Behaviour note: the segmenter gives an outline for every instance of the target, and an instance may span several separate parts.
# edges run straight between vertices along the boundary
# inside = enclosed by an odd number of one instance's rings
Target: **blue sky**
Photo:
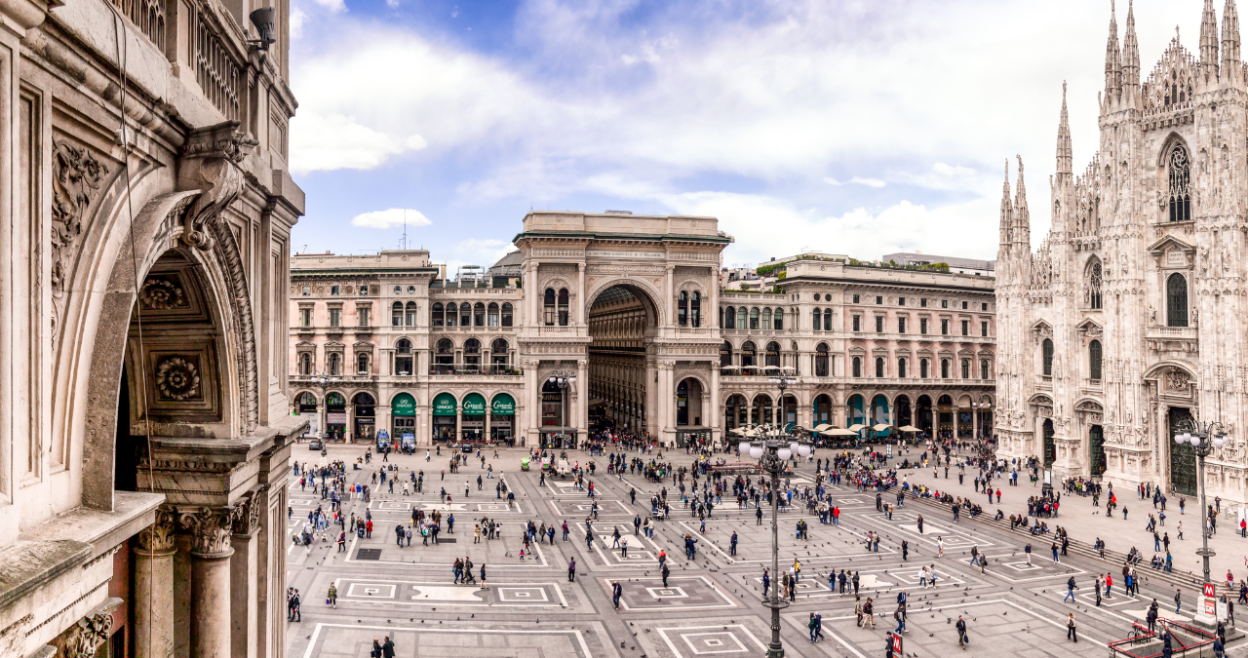
[[[296,250],[364,253],[398,246],[406,214],[409,245],[431,249],[435,262],[489,264],[505,252],[529,209],[631,210],[637,213],[714,215],[737,242],[726,251],[725,264],[752,263],[810,248],[871,259],[898,249],[977,258],[995,258],[1003,166],[1009,158],[1013,185],[1019,153],[1025,161],[1035,245],[1044,237],[1063,79],[1068,82],[1076,171],[1082,170],[1097,148],[1097,95],[1102,88],[1110,0],[668,0],[529,0],[482,2],[439,0],[293,0],[292,83],[300,105],[292,125],[291,168],[307,195],[307,212],[292,238]],[[1186,47],[1197,47],[1202,0],[1141,0],[1134,5],[1144,78],[1179,29]],[[1128,7],[1122,0],[1116,7],[1121,39]]]

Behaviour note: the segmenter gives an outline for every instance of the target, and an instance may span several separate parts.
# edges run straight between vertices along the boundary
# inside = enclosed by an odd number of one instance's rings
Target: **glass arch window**
[[[765,365],[769,367],[778,367],[781,365],[780,360],[780,346],[777,342],[773,341],[767,344],[765,356]]]
[[[473,326],[480,327],[486,325],[486,305],[482,302],[477,302],[473,308]]]
[[[947,379],[950,377],[950,363],[948,359],[941,359],[941,377]]]
[[[1054,346],[1052,340],[1046,338],[1042,344],[1042,371],[1044,376],[1052,376],[1052,370],[1054,351]]]
[[[759,323],[760,318],[759,309],[756,307],[751,307],[749,314],[749,330],[757,330],[760,328]]]
[[[300,357],[300,375],[312,375],[312,358],[310,353],[303,353]]]
[[[1089,263],[1087,275],[1087,294],[1086,301],[1090,309],[1102,309],[1102,288],[1103,268],[1100,260],[1094,257]]]
[[[504,338],[498,338],[491,342],[491,354],[490,359],[492,368],[499,372],[509,368],[509,344]]]
[[[688,311],[689,297],[687,291],[680,291],[678,298],[678,322],[679,326],[684,327],[688,326]]]
[[[443,304],[439,302],[440,303],[434,303],[431,307],[431,327],[440,327],[444,326],[444,317],[445,309]]]
[[[1167,303],[1167,326],[1174,327],[1188,327],[1188,296],[1186,279],[1182,274],[1174,273],[1167,280],[1167,289],[1166,293]]]
[[[442,338],[435,344],[434,361],[434,374],[453,374],[454,364],[454,350],[452,341],[447,338]]]
[[[1089,346],[1089,378],[1095,380],[1100,380],[1102,377],[1102,344],[1097,340],[1092,340]]]
[[[881,357],[877,357],[875,361],[875,376],[878,378],[883,378],[885,375],[885,360]]]
[[[569,320],[569,293],[567,289],[563,287],[558,294],[558,317],[560,326],[568,326]]]
[[[969,379],[971,376],[970,367],[970,359],[961,359],[961,379]]]
[[[728,307],[723,310],[721,329],[734,329],[736,322],[736,314],[735,307]]]
[[[547,326],[552,326],[555,324],[556,302],[556,292],[551,288],[547,288],[544,294],[543,306],[544,314],[544,324]]]
[[[463,353],[463,358],[464,368],[469,372],[474,373],[480,371],[480,363],[481,343],[475,338],[471,338],[464,342]]]
[[[491,302],[487,308],[487,326],[492,327],[497,327],[500,325],[499,306],[496,302]]]
[[[453,302],[446,304],[446,327],[453,327],[458,326],[458,316],[459,312],[458,305]]]
[[[777,331],[784,331],[783,320],[784,316],[784,312],[782,308],[776,308],[774,315],[774,329]]]
[[[823,325],[825,331],[833,331],[832,318],[833,313],[831,307],[823,310]]]
[[[989,360],[985,359],[980,360],[980,366],[981,374],[980,378],[985,380],[990,379],[990,373]]]
[[[744,307],[738,307],[737,312],[737,322],[736,329],[743,331],[747,329],[748,317],[748,310]]]
[[[816,347],[815,360],[815,375],[821,377],[827,377],[829,374],[829,360],[828,345],[821,343]]]
[[[472,309],[471,304],[467,302],[464,302],[459,305],[460,313],[460,327],[470,327],[472,324]]]
[[[732,356],[733,348],[731,342],[725,341],[721,347],[720,352],[720,363],[721,367],[728,367],[732,366]],[[730,312],[732,310],[730,306],[729,308]]]
[[[861,377],[861,359],[858,357],[853,357],[852,362],[852,377]]]
[[[812,317],[812,329],[816,331],[820,331],[822,326],[821,321],[821,310],[817,308],[813,310]]]
[[[417,326],[417,319],[418,307],[416,302],[408,302],[406,305],[406,326]]]
[[[742,345],[741,352],[741,365],[743,374],[753,374],[752,369],[755,365],[755,354],[756,348],[754,342],[748,341]]]
[[[764,307],[761,313],[762,329],[769,332],[772,328],[772,309]]]
[[[700,327],[701,319],[701,296],[699,291],[693,291],[691,295],[690,306],[690,325],[695,328]]]
[[[928,378],[929,363],[928,359],[920,359],[920,378],[924,379]]]
[[[1169,220],[1173,222],[1182,221],[1187,221],[1191,219],[1190,179],[1190,164],[1187,152],[1184,146],[1180,144],[1174,147],[1167,160],[1168,170],[1168,194]]]
[[[332,353],[328,355],[328,367],[330,375],[341,375],[341,355],[337,353]]]
[[[397,301],[393,303],[392,310],[392,326],[403,326],[403,304]]]
[[[357,370],[358,374],[363,375],[369,374],[368,361],[369,361],[367,353],[361,353],[357,355]]]
[[[907,361],[904,357],[898,359],[898,378],[907,378]]]
[[[502,304],[501,311],[501,325],[504,327],[509,327],[513,326],[513,307],[511,303],[507,302]]]

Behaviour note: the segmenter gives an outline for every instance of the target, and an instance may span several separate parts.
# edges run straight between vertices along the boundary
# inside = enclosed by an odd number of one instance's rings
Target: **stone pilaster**
[[[259,544],[257,537],[267,503],[267,495],[262,487],[248,493],[234,509],[231,547],[234,552],[230,560],[231,600],[231,630],[232,644],[231,655],[237,658],[254,658],[260,648],[257,641],[258,577]]]
[[[233,507],[203,507],[189,508],[181,513],[181,522],[191,533],[190,658],[231,658],[232,641],[231,634],[231,616],[232,608],[230,559],[234,553],[231,543],[232,525],[235,513]]]
[[[135,583],[133,598],[135,614],[134,635],[135,658],[170,658],[174,652],[174,609],[173,604],[174,556],[177,551],[175,535],[175,514],[170,508],[162,507],[156,511],[155,523],[140,532],[133,548]]]

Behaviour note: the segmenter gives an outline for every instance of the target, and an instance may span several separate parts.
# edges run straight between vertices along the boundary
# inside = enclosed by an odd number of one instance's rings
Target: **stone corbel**
[[[200,191],[199,195],[185,214],[183,241],[202,250],[211,249],[213,241],[207,228],[209,223],[219,220],[221,212],[237,198],[244,184],[244,174],[239,165],[258,144],[257,140],[249,136],[238,121],[229,121],[197,130],[190,135],[183,147],[179,163],[178,191]]]
[[[215,558],[227,557],[232,554],[231,537],[235,515],[235,507],[213,507],[204,506],[182,510],[180,521],[182,526],[190,530],[192,538],[192,554],[198,557]]]
[[[109,597],[105,602],[82,618],[67,632],[64,650],[67,658],[95,658],[98,647],[109,638],[114,623],[113,612],[121,605],[122,599],[115,597]]]

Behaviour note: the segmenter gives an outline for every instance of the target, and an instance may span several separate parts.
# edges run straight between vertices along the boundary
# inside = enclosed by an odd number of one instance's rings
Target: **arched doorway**
[[[569,383],[556,377],[550,377],[543,385],[541,393],[541,424],[540,447],[553,449],[574,448],[576,444],[575,429],[568,427],[567,420],[568,415],[567,392]]]
[[[953,438],[955,432],[956,410],[953,405],[953,399],[948,395],[941,395],[937,401],[937,415],[938,431],[946,437]]]
[[[353,440],[373,441],[375,434],[375,398],[367,392],[359,392],[352,399],[354,418]]]
[[[703,394],[704,390],[701,381],[691,376],[680,381],[676,389],[675,403],[676,407],[677,447],[683,447],[691,442],[698,446],[710,441],[711,434],[709,429],[704,422]]]
[[[508,445],[514,445],[515,401],[513,397],[506,393],[497,393],[491,401],[490,414],[490,431],[491,439],[497,443],[504,443]]]
[[[413,448],[415,444],[416,418],[416,403],[414,397],[406,392],[395,395],[391,402],[391,410],[392,426],[390,436],[392,441],[401,447],[405,447],[410,444]],[[437,411],[435,407],[434,428],[434,438],[437,439],[438,423]],[[452,397],[452,411],[454,406]]]
[[[1194,448],[1188,443],[1180,444],[1172,440],[1174,436],[1180,433],[1179,424],[1188,421],[1193,417],[1190,409],[1181,407],[1168,407],[1167,420],[1169,430],[1168,434],[1171,440],[1166,442],[1169,449],[1169,461],[1170,481],[1176,492],[1184,495],[1193,496],[1197,495],[1197,478],[1196,474],[1197,462]]]
[[[1107,468],[1107,463],[1104,445],[1103,429],[1101,425],[1092,425],[1089,430],[1089,457],[1090,475],[1093,477],[1101,477]]]
[[[866,425],[868,420],[865,407],[865,402],[862,396],[855,394],[848,399],[846,403],[847,421],[847,426],[860,425]]]
[[[658,322],[656,307],[645,292],[633,285],[622,284],[608,287],[594,297],[587,311],[590,338],[588,371],[590,379],[588,390],[595,392],[595,398],[601,401],[604,416],[620,431],[635,433],[649,432],[654,437],[665,423],[653,412],[653,406],[660,403],[648,386],[655,382],[656,370],[646,361],[647,348],[654,339]],[[663,399],[662,407],[667,409],[671,402]],[[673,417],[666,422],[669,427],[674,421]],[[666,389],[669,396],[675,387]]]
[[[927,395],[920,395],[917,400],[916,409],[916,427],[931,436],[934,432],[934,423],[932,399]]]
[[[743,395],[739,394],[732,394],[725,403],[725,430],[729,430],[746,425],[748,422],[748,405]]]
[[[326,431],[325,438],[333,440],[344,440],[348,421],[345,396],[337,391],[332,391],[326,395]]]
[[[1054,438],[1055,431],[1052,419],[1045,418],[1042,426],[1043,440],[1043,460],[1045,470],[1050,469],[1056,460],[1056,448]]]
[[[905,395],[899,395],[894,402],[896,421],[897,427],[913,426],[913,422],[911,405],[909,397]]]
[[[772,398],[766,394],[758,394],[754,398],[751,410],[751,423],[757,425],[773,423],[773,405]]]
[[[815,397],[812,403],[812,426],[816,426],[833,423],[834,417],[831,398],[826,394],[820,394]]]
[[[473,392],[464,396],[461,404],[460,441],[482,441],[485,429],[485,417],[486,403],[483,395]]]
[[[779,415],[778,422],[784,424],[786,427],[797,422],[797,415],[798,401],[793,395],[785,394],[781,401],[781,408]]]
[[[299,395],[296,401],[296,412],[299,416],[306,417],[309,422],[308,428],[305,433],[305,436],[316,436],[319,430],[318,403],[314,394],[310,392],[306,391]],[[123,394],[128,394],[126,387],[122,387]]]

